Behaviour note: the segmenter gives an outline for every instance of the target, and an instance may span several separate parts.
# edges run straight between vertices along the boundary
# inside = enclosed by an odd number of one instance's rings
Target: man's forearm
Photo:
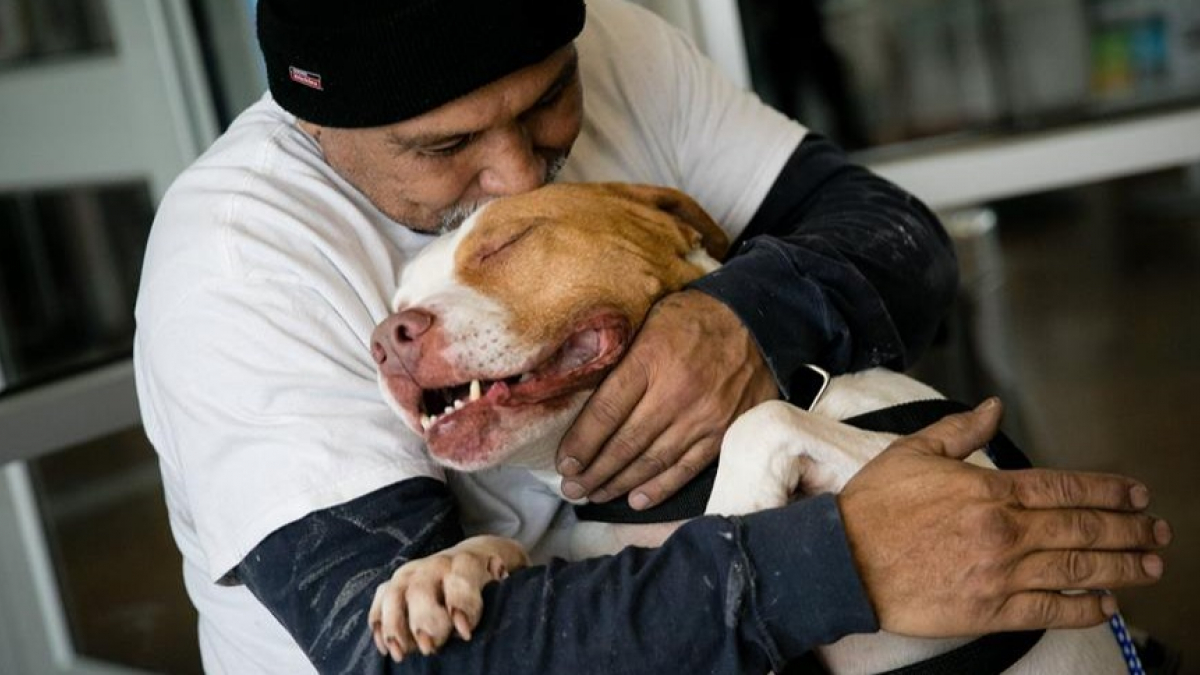
[[[957,289],[957,267],[951,243],[936,217],[914,197],[862,167],[851,164],[837,147],[818,136],[809,136],[799,145],[724,266],[692,285],[730,305],[755,337],[785,394],[792,374],[805,363],[815,363],[836,373],[876,366],[907,367],[929,345]]]
[[[287,628],[321,672],[537,672],[541,673],[684,672],[745,673],[777,668],[815,645],[832,641],[848,633],[875,630],[875,619],[851,560],[836,503],[828,495],[739,519],[703,518],[685,525],[659,549],[627,549],[616,555],[572,563],[558,562],[522,570],[484,590],[484,615],[470,642],[453,639],[436,657],[410,656],[398,665],[376,653],[365,618],[376,587],[407,559],[429,554],[459,536],[448,491],[437,481],[416,478],[330,510],[315,513],[272,534],[238,568],[241,579]]]

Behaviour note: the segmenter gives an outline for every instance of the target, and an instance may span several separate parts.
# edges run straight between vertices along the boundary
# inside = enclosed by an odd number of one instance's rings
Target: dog
[[[459,229],[435,241],[405,268],[389,317],[376,328],[371,344],[383,397],[408,426],[423,437],[433,458],[450,469],[469,472],[503,464],[524,467],[557,490],[560,478],[553,468],[556,450],[567,429],[601,379],[621,357],[655,301],[718,267],[729,243],[722,230],[694,200],[677,190],[652,186],[606,183],[602,184],[553,184],[526,194],[497,199],[477,210]],[[835,492],[897,436],[854,428],[839,421],[850,416],[905,402],[942,397],[937,391],[900,373],[877,369],[832,378],[810,412],[777,400],[760,404],[737,419],[723,438],[720,464],[705,513],[733,515],[785,505],[797,493]],[[377,592],[369,617],[378,647],[383,633],[408,632],[422,653],[434,653],[454,633],[468,640],[481,611],[480,588],[529,562],[519,543],[498,536],[473,537],[443,552],[402,566]],[[1087,629],[1047,631],[1008,673],[1126,673],[1122,652],[1107,625]],[[916,639],[882,633],[850,636],[817,652],[832,673],[875,673],[905,666],[954,649],[970,639]],[[573,558],[615,553],[627,545],[659,545],[678,524],[614,525],[581,522],[572,534]],[[442,598],[405,594],[405,588],[415,583],[441,583]],[[968,461],[993,466],[979,451]]]

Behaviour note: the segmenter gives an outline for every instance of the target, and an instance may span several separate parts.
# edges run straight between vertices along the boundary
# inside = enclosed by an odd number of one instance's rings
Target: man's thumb
[[[1003,412],[1003,405],[997,397],[990,397],[970,411],[950,415],[918,432],[916,436],[920,436],[932,442],[916,444],[931,454],[938,454],[955,459],[964,459],[973,452],[983,447],[996,435]]]

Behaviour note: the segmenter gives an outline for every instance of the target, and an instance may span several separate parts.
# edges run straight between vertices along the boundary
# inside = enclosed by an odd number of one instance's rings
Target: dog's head
[[[384,396],[411,429],[424,436],[432,456],[448,467],[469,472],[505,462],[550,469],[558,443],[589,395],[624,352],[655,300],[716,267],[728,244],[725,235],[699,205],[682,193],[664,187],[611,184],[554,184],[529,193],[493,200],[470,217],[460,229],[435,241],[405,268],[389,317],[373,332],[372,349]]]

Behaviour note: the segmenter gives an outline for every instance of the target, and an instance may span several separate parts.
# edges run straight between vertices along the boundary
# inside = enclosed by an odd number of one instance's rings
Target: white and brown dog
[[[694,201],[676,190],[621,184],[560,184],[486,204],[454,232],[434,242],[406,268],[392,306],[396,312],[377,328],[371,343],[385,397],[411,429],[423,436],[435,460],[456,471],[472,471],[501,464],[523,466],[557,488],[554,457],[561,438],[599,381],[620,358],[655,300],[717,267],[728,243],[722,231]],[[729,515],[784,505],[795,492],[839,491],[856,471],[896,437],[843,425],[837,420],[907,401],[941,397],[936,391],[906,376],[882,369],[833,378],[811,413],[778,401],[761,404],[736,420],[723,441],[720,466],[706,512]],[[493,536],[474,537],[437,555],[405,565],[377,592],[370,618],[376,636],[405,632],[424,653],[435,651],[455,632],[467,639],[480,614],[480,587],[528,561],[517,542]],[[1121,652],[1107,625],[1084,630],[1048,632],[1008,673],[1127,673]],[[881,633],[848,637],[818,652],[833,673],[875,673],[907,665],[950,650],[968,641],[913,639]],[[628,544],[657,545],[674,526],[580,524],[573,536],[577,556],[615,553]],[[438,585],[439,593],[408,593],[412,585]],[[991,466],[980,452],[972,460]]]

